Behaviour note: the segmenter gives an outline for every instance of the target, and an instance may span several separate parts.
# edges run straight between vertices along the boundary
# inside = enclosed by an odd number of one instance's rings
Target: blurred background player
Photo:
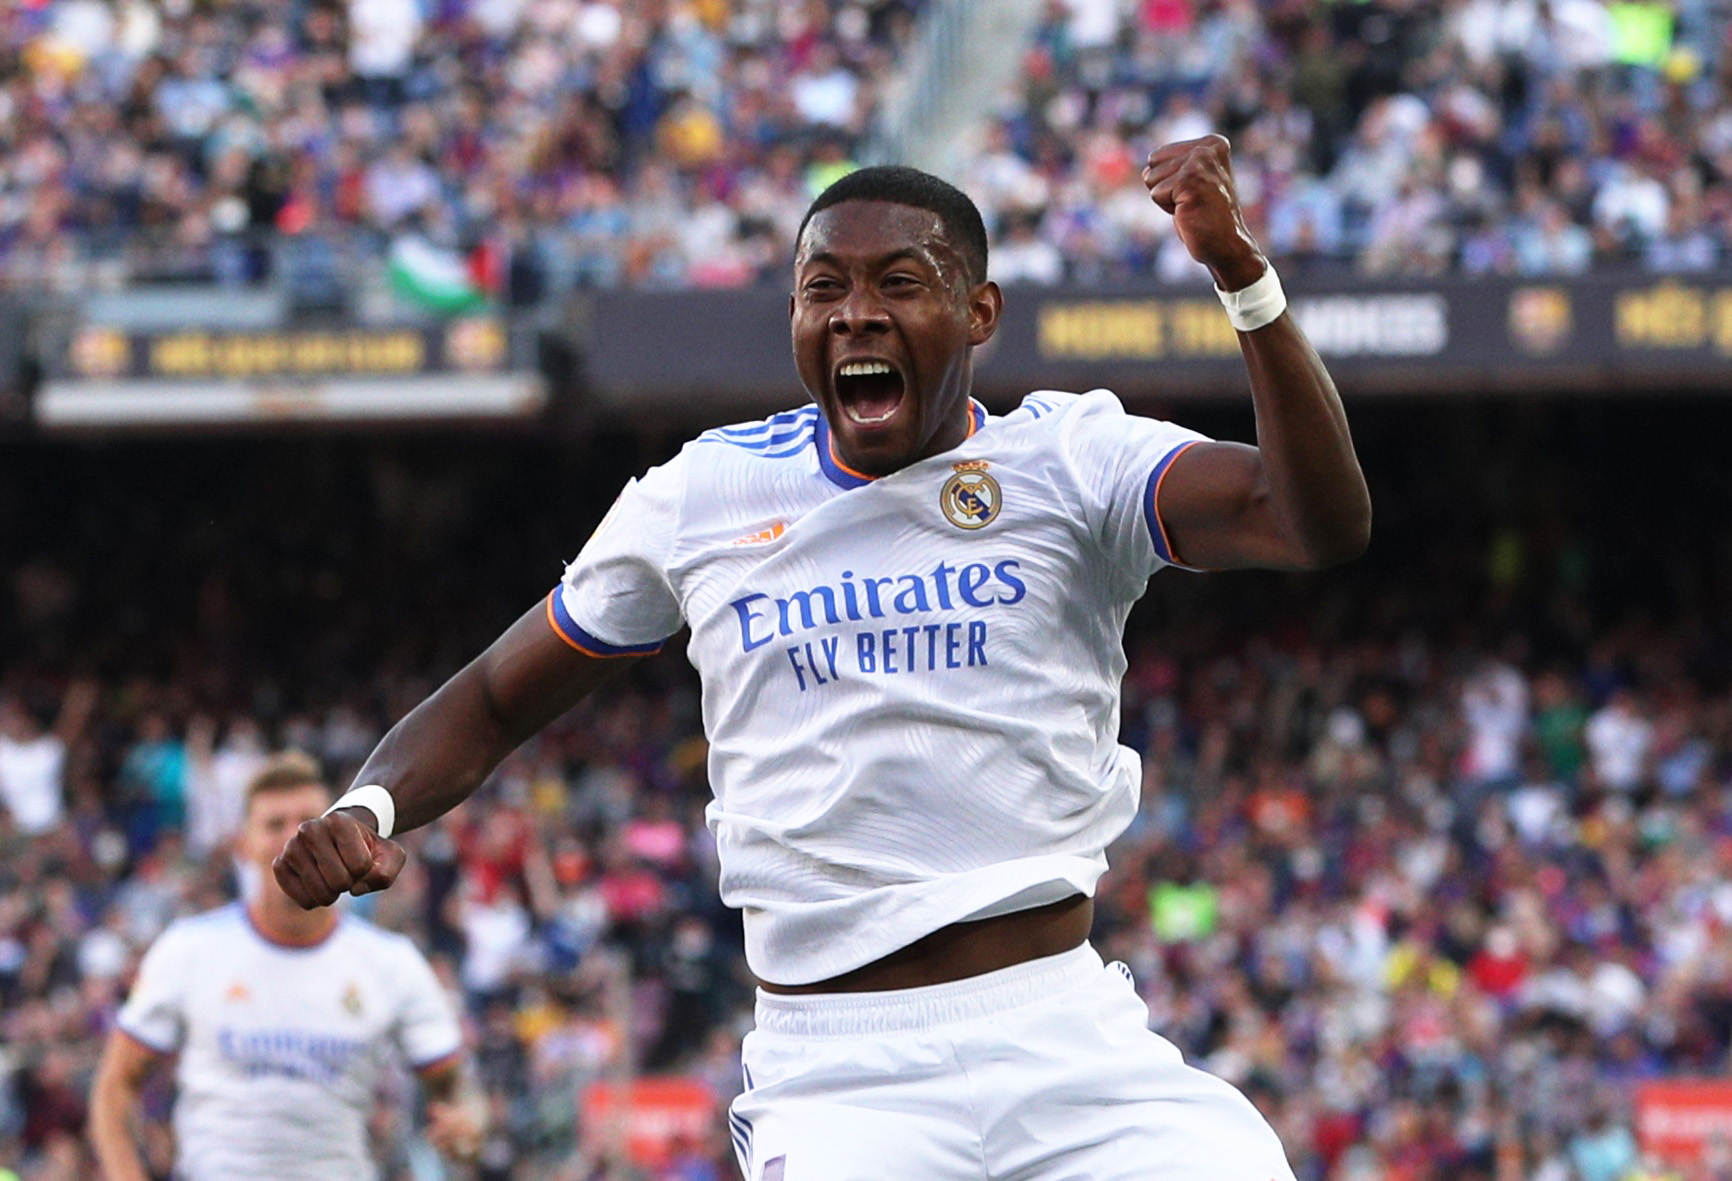
[[[238,850],[251,897],[171,925],[152,946],[106,1047],[91,1098],[90,1132],[103,1173],[111,1181],[146,1181],[150,1176],[133,1138],[140,1093],[149,1073],[167,1057],[176,1057],[175,1177],[198,1181],[248,1177],[278,1181],[325,1181],[376,1176],[369,1152],[369,1122],[385,1067],[396,1056],[417,1073],[429,1097],[429,1137],[443,1152],[473,1156],[483,1132],[480,1112],[459,1092],[463,1069],[462,1036],[454,1006],[423,956],[408,939],[334,910],[307,913],[288,899],[269,872],[270,861],[296,827],[323,812],[331,798],[314,761],[296,753],[269,761],[248,785]]]

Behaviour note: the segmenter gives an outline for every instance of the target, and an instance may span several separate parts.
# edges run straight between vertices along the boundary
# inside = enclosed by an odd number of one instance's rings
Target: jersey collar
[[[257,939],[271,947],[281,950],[297,952],[314,950],[326,944],[343,924],[343,915],[339,912],[330,926],[320,937],[308,942],[294,942],[282,940],[267,933],[257,922],[249,905],[243,901],[238,903],[245,925]]]
[[[819,412],[814,438],[820,470],[831,482],[844,489],[858,488],[874,482],[876,478],[860,472],[846,465],[836,452],[826,418]],[[967,437],[972,437],[985,423],[988,413],[979,402],[969,398],[969,421]]]

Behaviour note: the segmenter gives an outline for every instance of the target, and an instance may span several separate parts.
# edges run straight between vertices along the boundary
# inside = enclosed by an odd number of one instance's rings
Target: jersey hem
[[[748,966],[759,979],[785,987],[819,983],[870,964],[941,928],[979,916],[1031,908],[1078,892],[1091,897],[1107,863],[1104,854],[1056,853],[1002,862],[943,877],[895,884],[828,901],[780,907],[759,904],[725,888],[724,901],[742,910]],[[1028,900],[1025,906],[996,910],[1014,897]],[[852,933],[866,934],[867,938],[848,939]]]

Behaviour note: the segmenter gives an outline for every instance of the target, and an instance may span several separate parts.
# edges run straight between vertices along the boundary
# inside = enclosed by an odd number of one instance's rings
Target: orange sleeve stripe
[[[1155,528],[1157,549],[1163,560],[1175,565],[1184,565],[1173,547],[1159,508],[1160,490],[1177,459],[1200,441],[1194,440],[1176,449],[1163,459],[1155,474],[1149,494],[1148,516]]]
[[[581,652],[586,651],[583,647],[565,633],[559,624],[554,611],[554,600],[558,593],[557,588],[549,594],[545,602],[546,616],[550,626],[557,636],[570,647]]]

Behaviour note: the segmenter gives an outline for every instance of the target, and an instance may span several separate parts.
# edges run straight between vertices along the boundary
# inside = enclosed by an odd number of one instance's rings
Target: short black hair
[[[802,240],[807,225],[817,213],[844,202],[854,200],[894,203],[931,211],[939,217],[950,243],[962,256],[971,284],[986,281],[988,262],[988,239],[984,222],[975,202],[959,189],[936,176],[911,167],[896,165],[881,165],[857,169],[834,182],[814,200],[801,221],[795,244]]]

